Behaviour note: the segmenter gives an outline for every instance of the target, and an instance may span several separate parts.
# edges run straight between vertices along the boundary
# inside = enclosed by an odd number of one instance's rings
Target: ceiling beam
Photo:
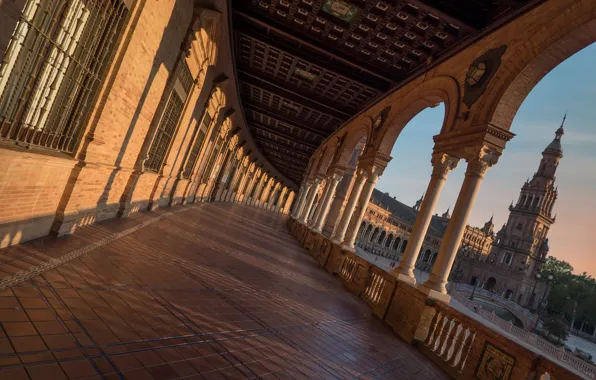
[[[300,166],[296,165],[295,161],[288,160],[275,156],[276,155],[267,154],[267,157],[272,161],[274,161],[282,163],[287,166],[294,169],[304,171],[306,168],[306,166]]]
[[[322,103],[311,98],[288,89],[246,71],[239,69],[237,71],[239,81],[243,81],[267,91],[278,95],[283,98],[288,99],[301,104],[325,114],[335,117],[343,121],[347,120],[352,116],[350,113],[340,110],[333,106]]]
[[[261,130],[274,135],[290,140],[296,140],[299,138],[296,136],[291,136],[282,132],[276,130],[265,126],[259,123],[253,122],[249,122],[248,124],[255,129]],[[297,142],[308,147],[317,150],[318,146],[307,142],[301,141]]]
[[[387,77],[374,72],[359,65],[349,60],[331,53],[327,50],[305,41],[292,34],[288,33],[258,19],[238,10],[234,10],[234,13],[256,24],[261,27],[272,31],[298,44],[303,45],[321,54],[329,57],[331,61],[335,60],[362,72],[364,72],[376,78],[387,82],[392,86],[396,84],[395,81]]]
[[[308,166],[308,160],[305,159],[301,157],[290,157],[292,158],[287,157],[281,152],[270,147],[264,146],[262,150],[267,154],[276,157],[281,160],[286,160],[287,162],[291,162],[295,164],[298,164],[305,167]]]
[[[257,140],[263,141],[283,148],[297,155],[300,155],[310,159],[311,155],[297,151],[294,147],[282,144],[264,137],[265,136],[257,136],[255,135],[254,137],[256,141]]]
[[[315,135],[322,138],[322,139],[326,139],[332,132],[326,133],[323,131],[319,130],[299,124],[285,117],[263,108],[259,106],[252,103],[247,102],[243,102],[244,108],[257,112],[277,121],[282,122],[289,125],[294,128],[299,129],[304,131]]]

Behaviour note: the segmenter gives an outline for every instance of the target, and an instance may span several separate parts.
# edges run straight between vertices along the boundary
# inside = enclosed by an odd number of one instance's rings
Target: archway
[[[385,248],[389,248],[391,246],[393,239],[394,239],[393,234],[389,234],[388,238],[386,239]]]
[[[377,241],[375,242],[378,244],[382,244],[384,239],[385,239],[386,234],[387,233],[383,230],[379,236]]]
[[[493,291],[496,285],[496,280],[494,277],[490,277],[486,282],[484,288],[488,291]]]
[[[397,236],[393,243],[392,250],[396,251],[400,248],[399,247],[401,240],[401,239],[398,235],[398,238]]]

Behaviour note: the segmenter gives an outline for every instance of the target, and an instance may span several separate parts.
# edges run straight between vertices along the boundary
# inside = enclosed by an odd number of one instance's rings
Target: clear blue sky
[[[468,224],[481,227],[494,211],[496,231],[507,221],[509,203],[517,200],[520,189],[526,179],[531,177],[537,169],[543,150],[553,138],[564,114],[568,112],[563,141],[564,156],[557,171],[556,183],[559,188],[559,197],[555,206],[557,219],[549,234],[550,255],[570,262],[578,273],[586,271],[596,277],[596,252],[593,235],[596,222],[596,71],[596,43],[575,54],[553,70],[537,85],[525,100],[515,118],[511,130],[517,135],[508,144],[497,165],[487,171]],[[376,187],[390,193],[406,204],[413,205],[425,190],[431,173],[430,157],[433,145],[432,136],[438,133],[443,122],[444,110],[442,105],[433,109],[426,109],[410,121],[398,139],[391,154],[393,158]],[[443,213],[449,206],[453,207],[465,173],[465,162],[460,162],[458,168],[450,174],[438,204],[436,213]]]

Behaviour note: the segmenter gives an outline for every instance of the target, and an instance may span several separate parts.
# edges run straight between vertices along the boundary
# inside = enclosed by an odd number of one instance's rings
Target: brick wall
[[[121,35],[104,83],[82,135],[82,140],[73,154],[65,154],[34,147],[26,149],[9,140],[0,141],[0,161],[4,164],[0,175],[0,189],[4,201],[0,206],[0,247],[46,235],[52,231],[60,235],[74,232],[78,226],[117,216],[121,208],[123,194],[129,194],[132,206],[128,213],[166,205],[174,198],[180,204],[185,196],[192,198],[197,185],[195,175],[189,180],[177,181],[194,130],[202,116],[215,73],[206,66],[214,64],[216,58],[208,55],[217,54],[216,43],[205,40],[215,35],[199,28],[187,54],[181,54],[181,47],[194,15],[194,0],[165,0],[161,1],[137,0],[129,11],[128,22]],[[196,81],[187,99],[161,173],[140,173],[143,147],[151,143],[151,131],[156,125],[172,82],[170,76],[179,57],[185,58],[192,75]],[[0,59],[4,54],[26,0],[2,0],[0,4]],[[226,107],[226,97],[220,90],[209,104],[210,115],[215,119],[221,109]],[[206,148],[202,148],[195,173],[204,161]],[[221,28],[210,21],[210,27]]]

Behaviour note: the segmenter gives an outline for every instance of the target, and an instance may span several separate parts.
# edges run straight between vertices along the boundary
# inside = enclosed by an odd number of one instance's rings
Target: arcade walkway
[[[322,270],[292,239],[280,215],[244,206],[225,204],[199,204],[133,215],[128,219],[103,222],[77,231],[75,235],[62,239],[46,238],[0,250],[0,323],[0,379],[60,379],[64,378],[123,379],[236,379],[251,378],[274,379],[440,379],[446,377],[426,357],[394,336],[381,322],[373,318],[363,303],[342,288],[341,283]]]

